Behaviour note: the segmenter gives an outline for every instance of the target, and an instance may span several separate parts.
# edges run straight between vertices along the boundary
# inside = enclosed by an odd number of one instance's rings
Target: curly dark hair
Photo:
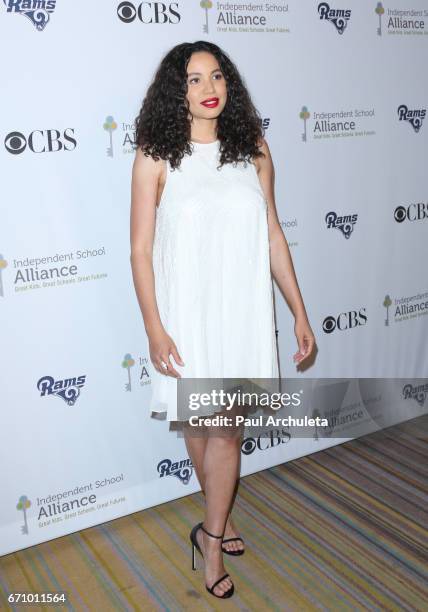
[[[145,154],[153,157],[156,161],[160,158],[169,160],[172,169],[179,166],[184,155],[193,153],[190,142],[191,135],[189,102],[186,98],[187,90],[187,67],[192,54],[199,51],[206,51],[215,56],[226,80],[227,100],[223,110],[217,119],[217,137],[220,142],[220,165],[242,161],[251,161],[251,157],[265,156],[258,148],[264,133],[262,120],[235,65],[222,49],[210,42],[200,40],[193,43],[183,43],[175,46],[163,58],[148,89],[138,116],[135,118],[136,134],[134,149],[140,148]]]

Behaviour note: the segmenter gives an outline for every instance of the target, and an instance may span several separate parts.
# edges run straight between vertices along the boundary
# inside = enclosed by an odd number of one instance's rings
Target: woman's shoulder
[[[257,147],[259,152],[263,153],[263,156],[254,157],[252,161],[255,165],[258,173],[263,167],[265,167],[273,162],[271,160],[270,150],[267,142],[265,138],[261,137],[257,143]]]
[[[165,175],[166,161],[161,158],[155,159],[149,154],[143,151],[141,147],[138,147],[135,151],[134,164],[133,162],[134,171],[139,174],[158,178],[162,181]]]

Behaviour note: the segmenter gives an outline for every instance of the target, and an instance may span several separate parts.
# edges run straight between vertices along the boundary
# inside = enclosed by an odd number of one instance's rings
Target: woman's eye
[[[220,73],[218,73],[214,75],[214,78],[217,80],[221,79],[224,76]],[[197,82],[199,79],[198,77],[194,77],[189,80],[189,83]]]

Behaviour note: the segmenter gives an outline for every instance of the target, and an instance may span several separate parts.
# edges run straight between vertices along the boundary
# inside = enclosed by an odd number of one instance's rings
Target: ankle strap
[[[223,538],[224,533],[224,531],[222,535],[215,535],[206,530],[202,522],[201,524],[201,529],[208,535],[214,538],[221,539]]]

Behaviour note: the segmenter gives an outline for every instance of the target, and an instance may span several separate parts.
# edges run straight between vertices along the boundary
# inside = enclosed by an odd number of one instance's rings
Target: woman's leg
[[[191,460],[196,473],[197,478],[203,492],[205,495],[205,489],[204,491],[205,484],[203,472],[203,465],[207,441],[207,435],[202,435],[202,431],[199,435],[192,434],[192,426],[190,426],[186,423],[184,427],[184,434],[185,442],[188,454]]]
[[[240,468],[240,452],[242,432],[242,427],[215,427],[209,426],[198,432],[188,432],[186,443],[190,455],[194,456],[199,464],[195,469],[203,482],[206,500],[206,510],[204,522],[204,527],[211,533],[218,535],[223,534],[235,492]],[[222,540],[212,538],[200,529],[197,533],[197,538],[204,557],[205,565],[205,581],[208,586],[212,585],[219,577],[226,573],[223,562],[223,553],[221,548]],[[220,596],[232,586],[232,580],[228,577],[219,583],[214,590],[215,594]]]
[[[186,425],[184,429],[184,435],[187,451],[195,470],[203,494],[205,495],[205,480],[203,467],[208,438],[208,434],[205,430],[205,436],[199,428],[195,435],[191,435],[192,426]],[[239,456],[238,474],[236,480],[234,492],[232,497],[225,529],[224,539],[233,538],[239,535],[233,523],[230,515],[236,496],[239,484],[240,462],[240,451]],[[233,541],[223,544],[224,548],[229,551],[235,551],[244,549],[244,545],[242,541]],[[240,447],[242,435],[239,438],[239,445]]]

